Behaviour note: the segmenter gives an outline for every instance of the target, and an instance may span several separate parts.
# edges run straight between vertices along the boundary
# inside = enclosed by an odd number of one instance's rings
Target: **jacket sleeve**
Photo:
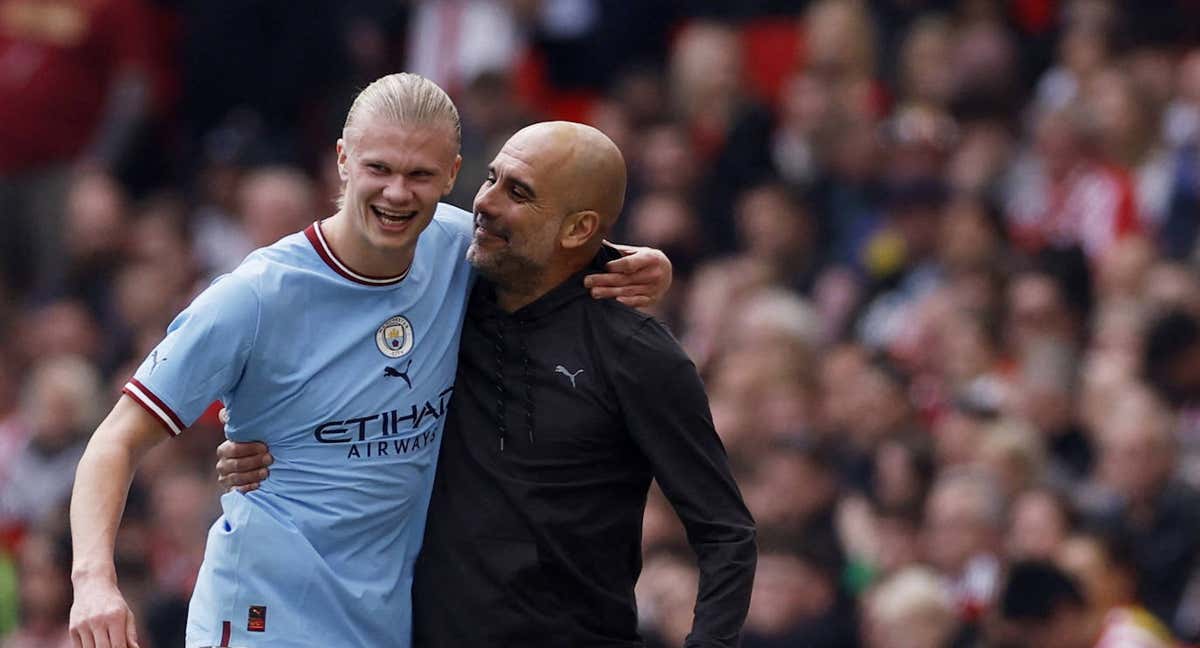
[[[626,426],[652,467],[654,476],[685,526],[688,541],[696,554],[700,575],[694,626],[685,644],[687,648],[737,646],[749,605],[756,561],[755,526],[731,473],[726,453],[715,431],[704,387],[695,367],[674,338],[655,320],[647,319],[635,328],[614,357],[610,375]]]

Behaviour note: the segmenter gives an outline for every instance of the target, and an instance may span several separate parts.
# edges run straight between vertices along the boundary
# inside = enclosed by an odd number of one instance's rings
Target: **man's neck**
[[[394,277],[404,274],[411,266],[415,253],[415,249],[401,250],[387,249],[375,247],[354,228],[351,215],[340,209],[334,216],[318,224],[327,243],[340,261],[359,274],[371,277]]]
[[[509,290],[497,284],[496,289],[496,296],[497,304],[501,309],[510,314],[535,301],[549,290],[542,290],[533,292]]]
[[[497,305],[506,312],[512,313],[532,303],[556,288],[574,275],[587,267],[595,253],[566,260],[548,267],[536,278],[524,277],[525,281],[496,281],[495,285]]]
[[[563,274],[546,272],[538,280],[525,283],[519,283],[509,282],[496,284],[496,296],[497,304],[501,309],[510,314],[537,300],[568,279],[574,272]]]

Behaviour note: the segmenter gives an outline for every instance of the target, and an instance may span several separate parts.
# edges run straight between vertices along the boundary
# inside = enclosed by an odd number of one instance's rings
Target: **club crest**
[[[413,348],[413,329],[411,323],[403,316],[398,315],[388,319],[378,328],[375,338],[378,349],[385,356],[391,358],[398,358],[404,356]]]

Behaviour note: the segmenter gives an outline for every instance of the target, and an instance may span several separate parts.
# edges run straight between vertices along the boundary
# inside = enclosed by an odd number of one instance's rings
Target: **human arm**
[[[610,247],[619,252],[622,256],[605,264],[608,272],[588,275],[584,281],[593,298],[599,299],[614,298],[630,307],[641,308],[655,305],[666,293],[672,282],[672,264],[664,253],[657,249],[606,243]]]
[[[85,648],[124,648],[138,645],[133,615],[118,588],[114,559],[115,539],[135,468],[148,450],[169,436],[161,422],[128,396],[123,396],[93,434],[77,467],[70,507],[70,520],[73,549],[72,580],[74,587],[74,600],[70,613],[70,632],[74,646]]]
[[[611,371],[612,382],[627,428],[652,467],[653,474],[685,526],[689,543],[696,554],[700,576],[694,624],[685,646],[689,648],[736,646],[748,609],[756,562],[755,525],[734,482],[725,452],[714,429],[704,389],[696,369],[670,334],[658,323],[647,318],[630,336],[615,355],[619,359]]]
[[[149,448],[166,436],[177,435],[198,418],[214,399],[231,392],[242,372],[257,329],[259,301],[244,283],[227,278],[213,284],[173,321],[164,340],[156,346],[124,388],[125,394],[92,437],[79,464],[70,513],[74,546],[72,578],[75,585],[75,600],[71,613],[72,636],[77,648],[125,648],[132,637],[132,616],[117,587],[113,558],[114,542],[134,469]],[[126,635],[116,634],[121,623],[129,628]]]

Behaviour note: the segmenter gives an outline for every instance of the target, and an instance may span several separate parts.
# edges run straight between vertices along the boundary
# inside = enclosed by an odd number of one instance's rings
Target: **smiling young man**
[[[453,390],[460,332],[473,271],[465,261],[473,224],[469,213],[437,202],[451,189],[460,165],[458,112],[440,87],[416,75],[396,74],[379,79],[358,94],[336,148],[344,192],[336,214],[249,256],[235,271],[217,280],[174,320],[167,334],[125,387],[124,395],[96,431],[79,465],[71,506],[75,594],[70,631],[76,647],[115,648],[137,645],[134,619],[117,586],[113,557],[115,537],[132,475],[140,458],[163,438],[181,433],[213,400],[222,399],[228,411],[227,437],[234,440],[267,439],[275,457],[272,479],[252,494],[228,493],[222,499],[223,515],[212,528],[189,611],[187,647],[409,646],[412,571],[421,540],[446,409]]]
[[[640,537],[648,486],[656,478],[683,521],[701,573],[689,648],[736,647],[748,607],[756,560],[754,524],[733,481],[696,368],[659,322],[619,303],[587,299],[583,278],[610,258],[601,241],[620,212],[625,193],[625,166],[617,146],[598,130],[575,123],[552,122],[532,125],[510,138],[492,164],[474,202],[475,230],[467,257],[484,279],[475,286],[465,321],[453,402],[449,409],[422,550],[413,576],[414,645],[420,648],[457,648],[465,646],[641,646],[633,591],[641,566]],[[235,485],[256,481],[264,453],[259,444],[225,444],[218,467]]]

